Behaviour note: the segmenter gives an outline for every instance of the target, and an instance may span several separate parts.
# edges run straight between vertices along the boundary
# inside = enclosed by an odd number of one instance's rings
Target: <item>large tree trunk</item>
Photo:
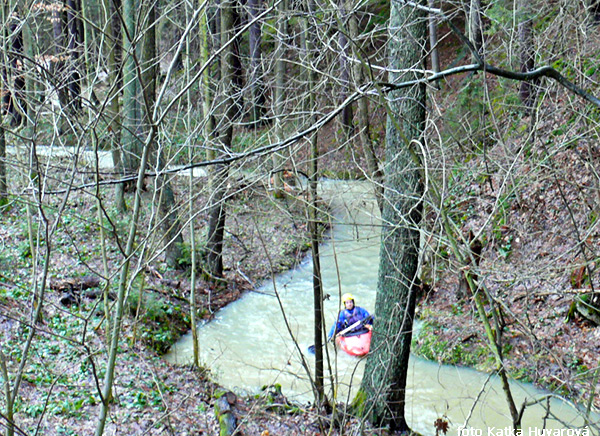
[[[414,159],[421,154],[419,144],[422,140],[426,113],[425,109],[426,91],[423,83],[401,90],[393,91],[388,97],[389,104],[386,137],[386,158],[384,205],[382,216],[383,227],[375,312],[377,316],[371,348],[373,351],[366,364],[365,373],[356,403],[375,426],[389,426],[392,430],[407,431],[408,427],[405,418],[405,390],[415,305],[420,232],[419,228],[422,216],[422,197],[424,190],[420,165]],[[389,24],[390,31],[389,50],[390,68],[397,71],[419,68],[423,61],[427,20],[422,10],[399,2],[392,2]],[[391,83],[421,78],[417,73],[389,73]]]

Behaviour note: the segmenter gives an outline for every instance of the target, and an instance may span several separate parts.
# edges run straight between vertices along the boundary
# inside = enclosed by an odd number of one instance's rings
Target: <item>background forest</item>
[[[498,375],[504,382],[507,412],[514,428],[520,428],[523,405],[513,402],[508,379],[528,380],[577,406],[591,434],[599,434],[600,384],[600,296],[597,272],[600,237],[600,111],[600,0],[440,0],[238,1],[66,0],[62,2],[3,0],[0,15],[0,245],[0,424],[6,435],[101,434],[383,434],[410,430],[404,418],[404,385],[409,351],[441,363],[466,365]],[[291,405],[277,388],[248,399],[225,395],[201,365],[197,346],[192,366],[173,366],[159,358],[182,334],[270,276],[296,266],[309,251],[315,261],[314,295],[316,370],[313,376],[314,403],[309,406]],[[320,179],[369,179],[383,217],[373,354],[367,362],[368,374],[352,407],[336,407],[324,386],[323,323],[318,243],[329,228],[328,206],[317,193]],[[446,432],[448,423],[441,412],[430,433]],[[413,319],[422,321],[420,336],[412,338]],[[237,427],[225,425],[233,413],[238,416]]]

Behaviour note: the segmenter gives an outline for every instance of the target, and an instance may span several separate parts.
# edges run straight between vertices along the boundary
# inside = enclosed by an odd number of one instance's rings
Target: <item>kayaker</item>
[[[333,325],[329,333],[328,338],[330,340],[334,337],[336,333],[341,331],[355,323],[363,320],[366,318],[370,318],[363,324],[358,326],[354,329],[345,335],[351,335],[361,331],[365,331],[365,328],[371,331],[373,322],[372,318],[367,310],[361,307],[355,305],[355,299],[353,295],[349,293],[347,293],[342,296],[342,304],[344,307],[340,312],[338,318],[337,323]]]

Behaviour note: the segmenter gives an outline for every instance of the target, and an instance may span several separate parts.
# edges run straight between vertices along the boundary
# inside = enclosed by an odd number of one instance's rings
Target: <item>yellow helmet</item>
[[[342,297],[342,305],[344,305],[347,301],[351,300],[355,302],[356,303],[354,296],[350,293],[345,293]]]

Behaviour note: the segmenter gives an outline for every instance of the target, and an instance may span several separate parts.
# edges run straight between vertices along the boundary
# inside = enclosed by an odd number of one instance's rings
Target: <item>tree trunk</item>
[[[174,269],[181,269],[179,262],[181,258],[181,248],[183,241],[181,224],[177,212],[177,204],[174,192],[171,186],[169,179],[164,176],[159,176],[157,180],[158,189],[160,190],[159,199],[159,215],[161,219],[165,245],[165,257],[167,265]]]
[[[67,85],[69,96],[69,105],[73,112],[78,111],[81,107],[81,75],[79,71],[80,45],[81,38],[80,27],[80,21],[78,17],[80,15],[79,4],[76,0],[67,0],[67,32],[68,38],[67,47],[69,56]]]
[[[386,160],[384,204],[382,216],[382,239],[375,311],[377,315],[371,348],[373,352],[367,362],[361,388],[355,402],[359,409],[376,426],[389,426],[392,431],[409,431],[405,418],[405,390],[415,305],[420,232],[419,228],[422,216],[422,196],[424,192],[420,164],[414,161],[421,153],[418,143],[422,141],[426,113],[425,109],[426,91],[423,83],[401,90],[393,91],[388,97],[389,104],[386,137]],[[422,10],[399,2],[392,2],[389,23],[389,52],[390,68],[395,70],[412,69],[423,63],[427,20]],[[416,73],[389,73],[390,82],[420,79],[420,75]],[[420,4],[426,4],[426,0],[421,0]]]
[[[310,147],[308,167],[309,194],[308,217],[308,226],[311,242],[311,250],[313,261],[313,293],[315,364],[315,401],[318,406],[325,405],[327,401],[324,391],[324,354],[323,317],[323,289],[320,263],[317,195],[318,181],[318,161],[319,157],[318,136],[315,132],[310,138]],[[306,48],[304,62],[306,66],[307,85],[309,92],[308,98],[309,124],[317,122],[316,111],[316,94],[314,90],[316,83],[316,72],[311,66],[315,50],[314,35],[317,29],[310,25],[310,19],[303,19]],[[309,16],[313,16],[316,8],[313,0],[306,0],[306,6]]]
[[[383,209],[383,174],[381,170],[375,147],[370,132],[369,109],[369,103],[368,99],[363,97],[358,102],[357,118],[359,131],[358,134],[363,151],[366,160],[368,172],[375,187],[375,194],[380,211]],[[354,58],[362,60],[354,63],[354,75],[356,83],[361,84],[365,83],[365,66],[363,65],[361,53],[353,45]],[[356,40],[359,35],[359,31],[358,20],[354,11],[349,16],[349,30],[351,39]],[[353,0],[349,0],[346,9],[349,11],[353,11]]]
[[[5,102],[7,106],[6,112],[11,115],[11,126],[19,126],[23,121],[23,116],[26,112],[26,107],[23,95],[25,88],[23,57],[23,34],[16,17],[10,19],[8,36],[12,38],[11,52],[8,56],[9,60],[10,70],[4,77],[7,93],[5,97]],[[12,80],[12,87],[10,85]]]
[[[104,32],[108,37],[103,39],[104,45],[102,49],[107,60],[108,82],[116,85],[109,88],[110,94],[106,95],[107,102],[107,114],[110,120],[107,135],[111,150],[115,171],[124,171],[121,148],[120,149],[118,135],[120,122],[119,99],[119,93],[118,91],[122,84],[120,73],[119,74],[122,48],[120,43],[121,39],[120,25],[115,22],[115,16],[118,16],[117,12],[121,6],[120,0],[103,0],[104,22]],[[115,188],[115,207],[120,213],[125,212],[126,208],[124,193],[124,183],[118,183]]]
[[[527,11],[529,2],[525,0],[520,0],[520,4],[518,10],[523,14],[523,18],[518,25],[518,29],[520,48],[520,68],[521,72],[527,72],[532,71],[535,67],[535,51],[533,35],[533,22],[531,16]],[[535,83],[528,81],[522,81],[520,84],[519,96],[526,109],[527,113],[531,112],[535,103]]]
[[[226,213],[224,204],[225,192],[224,184],[227,177],[227,167],[223,165],[217,165],[212,171],[211,188],[213,192],[209,209],[208,224],[208,238],[206,246],[206,270],[209,280],[216,281],[223,278],[223,262],[222,258],[224,234]]]
[[[67,107],[68,101],[68,97],[67,92],[63,84],[64,82],[64,76],[65,64],[64,59],[66,52],[64,38],[64,5],[61,3],[56,3],[57,7],[53,9],[52,16],[52,21],[54,41],[54,50],[56,58],[51,67],[50,70],[54,78],[56,85],[55,85],[61,110]]]
[[[124,176],[130,176],[136,173],[139,166],[139,161],[141,154],[141,143],[138,137],[140,125],[139,84],[134,57],[136,49],[137,27],[136,19],[138,15],[137,10],[140,3],[136,0],[124,0],[122,4],[122,12],[124,19],[122,35],[123,41],[123,75],[122,120],[122,146],[121,163]],[[129,182],[124,184],[123,190],[126,190],[133,185]]]
[[[251,103],[250,116],[251,126],[256,128],[263,124],[262,119],[266,111],[263,79],[261,41],[261,22],[255,21],[260,12],[261,5],[260,0],[248,0],[249,19],[253,21],[249,29],[250,68],[249,77],[252,99]]]
[[[275,53],[275,85],[273,91],[274,95],[275,137],[278,142],[284,140],[283,122],[285,97],[284,93],[285,81],[285,43],[284,39],[288,31],[288,25],[287,10],[288,4],[287,0],[282,0],[279,5],[278,10],[277,35]],[[272,154],[273,176],[273,196],[280,199],[283,195],[283,184],[282,173],[280,169],[282,158],[278,151]]]
[[[600,0],[589,0],[589,4],[588,8],[590,16],[591,19],[594,24],[600,23]]]
[[[215,119],[212,110],[213,90],[213,86],[211,82],[211,75],[212,65],[206,65],[205,69],[202,75],[202,85],[203,95],[202,104],[204,123],[204,139],[207,143],[213,140],[214,134]],[[201,36],[200,61],[203,66],[209,62],[210,47],[211,39],[211,30],[209,24],[209,11],[207,6],[204,13],[200,14],[199,32]],[[214,159],[215,155],[213,147],[206,147],[206,159],[210,161]]]
[[[437,29],[437,18],[435,14],[429,12],[429,38],[430,48],[431,68],[435,74],[436,73],[440,72],[440,63],[439,58]],[[428,0],[428,4],[429,8],[435,8],[435,0]],[[437,82],[434,86],[439,90],[439,85]]]
[[[217,146],[222,154],[231,147],[234,119],[239,112],[234,101],[236,61],[233,44],[228,44],[234,34],[234,14],[235,4],[234,0],[221,0],[220,8],[221,16],[221,46],[225,47],[221,54],[221,82],[222,90],[218,106],[220,110],[219,123],[217,127],[219,134]],[[223,266],[222,255],[226,213],[225,208],[226,183],[228,172],[228,165],[218,164],[211,172],[211,188],[213,192],[210,202],[209,209],[208,236],[206,248],[206,262],[207,272],[212,280],[217,280],[223,277]]]
[[[244,77],[243,68],[240,56],[240,36],[234,38],[234,40],[231,46],[232,51],[231,64],[233,69],[232,84],[232,96],[235,112],[231,112],[236,120],[242,116],[244,105],[243,93],[244,83]],[[233,2],[231,9],[232,17],[232,36],[238,33],[242,25],[238,2],[237,0]]]
[[[23,42],[23,47],[24,55],[22,59],[22,65],[25,82],[25,95],[29,97],[23,99],[23,110],[26,119],[25,124],[30,134],[33,123],[32,116],[33,116],[32,105],[34,104],[36,94],[36,80],[34,80],[36,72],[35,66],[32,61],[35,57],[34,44],[32,32],[32,20],[29,15],[22,26]]]
[[[156,143],[149,144],[155,155],[156,168],[159,175],[156,178],[156,184],[158,203],[158,216],[161,221],[166,262],[168,266],[174,269],[180,268],[181,248],[183,241],[181,224],[176,211],[177,206],[174,192],[168,177],[164,176],[162,172],[165,168],[165,161],[163,148],[156,150]],[[144,36],[141,60],[141,79],[144,107],[144,115],[143,122],[145,135],[147,135],[152,125],[152,113],[155,107],[156,95],[156,80],[158,73],[158,63],[156,45],[156,3],[152,1],[144,6],[148,9],[146,15],[147,24],[142,28],[146,29]]]
[[[190,272],[190,293],[189,297],[190,321],[190,328],[192,336],[193,350],[193,359],[192,363],[194,367],[199,368],[200,364],[199,355],[199,349],[196,292],[197,278],[197,254],[195,224],[196,220],[194,201],[196,194],[194,186],[194,176],[193,171],[190,171],[188,181],[188,205],[189,221],[190,261],[191,265]],[[205,65],[208,52],[205,43],[207,41],[206,6],[200,15],[199,31],[200,39],[200,59],[201,65]],[[190,39],[186,38],[186,51],[187,55],[185,72],[186,82],[190,82],[192,71],[192,60],[190,54],[192,52]],[[193,124],[192,112],[194,108],[192,91],[189,88],[186,94],[187,106],[187,111],[186,115],[188,126]],[[194,9],[197,8],[197,1],[192,2],[187,2],[185,6],[186,22],[190,22],[194,13]],[[188,147],[188,157],[190,163],[197,157],[193,147]],[[208,93],[209,82],[203,92]],[[204,119],[207,119],[206,111],[204,111]],[[206,68],[203,78],[207,72],[208,68]],[[203,106],[205,101],[203,98]]]
[[[8,192],[6,168],[6,136],[3,122],[4,104],[3,98],[0,102],[0,207],[5,206],[8,202]],[[2,42],[0,48],[0,61],[1,75],[0,90],[7,92],[9,87],[5,79],[6,75],[6,71],[4,67],[5,63],[6,47],[5,31],[2,31],[1,36]],[[6,29],[7,6],[8,6],[7,2],[3,2],[0,11],[0,25],[2,29]]]
[[[480,56],[483,56],[483,32],[481,16],[481,0],[471,0],[469,10],[469,38],[475,49]],[[475,56],[473,56],[474,60],[475,62]]]
[[[2,110],[0,110],[0,209],[8,203],[8,189],[7,184],[6,163],[6,139],[5,130],[3,124],[3,117]]]
[[[338,47],[340,51],[340,73],[341,90],[339,100],[340,103],[346,99],[350,91],[351,68],[348,54],[351,52],[349,41],[347,36],[342,29],[338,35]],[[343,135],[344,141],[348,141],[352,137],[353,131],[353,108],[350,103],[343,108],[341,115],[341,127],[343,131]],[[342,0],[340,7],[340,13],[342,16],[342,20],[345,20],[348,13],[345,9],[344,1]]]

